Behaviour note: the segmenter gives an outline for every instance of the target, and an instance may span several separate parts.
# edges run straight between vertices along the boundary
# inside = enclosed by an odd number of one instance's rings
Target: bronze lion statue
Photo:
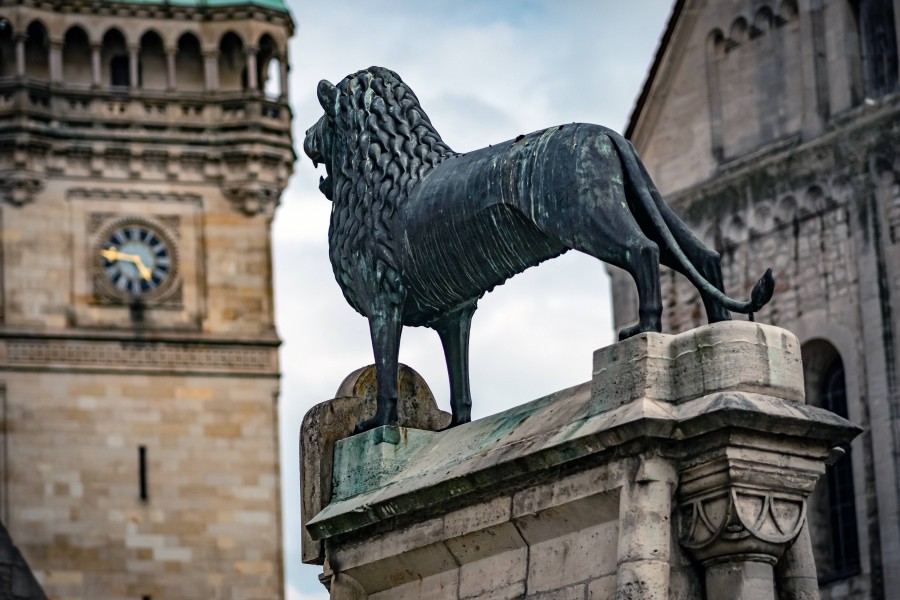
[[[314,164],[324,163],[328,175],[320,179],[320,191],[333,202],[329,235],[330,257],[337,280],[349,304],[369,320],[377,373],[377,407],[375,416],[357,425],[357,431],[397,423],[397,377],[399,344],[403,325],[435,328],[443,345],[451,384],[452,426],[470,421],[471,405],[468,368],[468,344],[471,320],[479,298],[510,277],[573,248],[626,270],[634,277],[639,297],[639,322],[619,332],[619,339],[661,330],[660,262],[685,275],[701,293],[709,323],[731,319],[730,311],[753,314],[770,299],[775,284],[769,269],[755,286],[748,301],[738,301],[724,294],[719,254],[705,247],[662,199],[630,143],[614,131],[591,123],[552,127],[468,153],[453,152],[442,140],[412,91],[392,70],[373,66],[344,78],[337,86],[321,80],[316,93],[325,114],[305,133],[304,150]]]

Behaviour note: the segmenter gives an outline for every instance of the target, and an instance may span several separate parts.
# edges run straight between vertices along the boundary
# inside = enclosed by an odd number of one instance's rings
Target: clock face
[[[175,274],[175,251],[170,237],[158,226],[140,219],[124,219],[118,221],[104,231],[96,249],[102,291],[120,300],[146,299],[156,297],[170,288]]]

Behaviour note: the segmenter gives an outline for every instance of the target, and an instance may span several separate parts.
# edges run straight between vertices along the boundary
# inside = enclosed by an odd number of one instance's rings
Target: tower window
[[[896,90],[898,85],[898,56],[893,4],[892,0],[855,0],[853,4],[856,15],[859,40],[863,66],[863,74],[866,96],[875,99],[880,98]]]
[[[110,81],[112,86],[119,86],[126,87],[130,85],[129,60],[127,56],[114,56],[110,62]]]
[[[149,500],[148,492],[147,461],[147,447],[142,445],[138,447],[139,469],[139,497],[141,501],[146,502]]]

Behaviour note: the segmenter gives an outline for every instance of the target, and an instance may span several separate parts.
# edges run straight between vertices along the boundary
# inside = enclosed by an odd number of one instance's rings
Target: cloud
[[[453,149],[464,152],[554,124],[576,121],[596,122],[621,130],[649,65],[670,6],[670,0],[646,0],[640,3],[600,2],[593,0],[435,0],[426,3],[412,0],[350,0],[289,2],[297,27],[291,48],[291,94],[298,154],[304,131],[322,115],[314,92],[318,79],[336,80],[374,63],[393,68],[415,91],[436,128]],[[343,377],[358,367],[373,362],[367,324],[345,302],[331,272],[326,246],[330,204],[317,191],[319,172],[302,156],[273,225],[274,271],[278,330],[284,341],[281,351],[282,389],[280,404],[286,573],[290,600],[316,600],[327,597],[316,578],[320,568],[300,564],[299,470],[297,444],[301,416],[314,404],[331,398]],[[594,259],[573,252],[516,277],[482,299],[473,322],[471,351],[474,416],[481,417],[591,378],[592,351],[612,341],[609,288],[604,268]],[[443,408],[448,409],[449,388],[439,340],[432,330],[409,328],[404,332],[400,359],[422,373]]]

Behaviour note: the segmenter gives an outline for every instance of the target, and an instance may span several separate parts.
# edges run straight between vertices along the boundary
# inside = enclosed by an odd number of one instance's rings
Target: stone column
[[[258,89],[258,69],[257,60],[258,48],[251,46],[245,47],[245,50],[247,81],[247,90],[254,91]]]
[[[59,84],[63,82],[63,74],[62,53],[64,42],[62,39],[51,39],[49,49],[49,78],[51,84]]]
[[[27,39],[27,34],[21,33],[17,33],[15,36],[15,47],[16,69],[16,77],[24,77],[26,69],[25,50],[25,43]]]
[[[797,541],[806,523],[806,498],[812,491],[818,478],[824,471],[824,465],[800,458],[800,451],[792,452],[789,443],[775,451],[769,450],[759,440],[751,452],[745,450],[750,438],[729,440],[712,447],[707,446],[701,454],[692,456],[682,463],[692,465],[681,472],[679,519],[680,543],[704,569],[708,600],[775,600],[774,567],[788,548]],[[697,446],[706,445],[699,440]]]
[[[93,87],[100,87],[102,83],[101,68],[101,43],[91,43],[91,79]]]
[[[219,91],[219,83],[218,64],[219,52],[217,48],[213,50],[206,50],[203,52],[204,62],[204,66],[205,88],[207,92]]]
[[[670,460],[646,456],[641,458],[641,463],[635,478],[623,488],[620,506],[620,516],[617,564],[617,597],[632,598],[640,589],[642,598],[662,600],[669,597],[669,563],[670,557],[672,497],[677,479],[675,468]]]
[[[785,553],[781,560],[776,567],[776,573],[780,594],[780,600],[819,600],[819,588],[816,567],[809,532],[808,523],[805,522],[796,540]]]
[[[136,45],[128,47],[129,69],[129,78],[130,76],[129,87],[133,90],[137,90],[140,84],[139,71],[139,57],[140,47]]]
[[[167,90],[171,91],[176,89],[177,85],[176,57],[177,53],[177,47],[168,47],[165,49],[166,59]]]
[[[286,55],[279,57],[280,67],[280,95],[279,100],[283,102],[288,102],[289,71],[289,66]]]

